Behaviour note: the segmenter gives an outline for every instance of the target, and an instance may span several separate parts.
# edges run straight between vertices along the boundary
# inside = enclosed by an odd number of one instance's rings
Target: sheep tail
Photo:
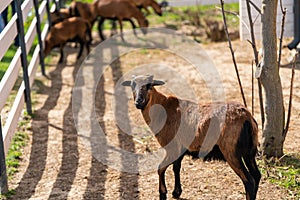
[[[247,155],[254,158],[257,152],[258,140],[258,130],[256,121],[253,119],[251,122],[247,120],[247,121],[244,122],[240,137],[238,143],[238,149],[243,149],[247,150],[241,153],[244,155]],[[248,148],[245,148],[246,147]]]

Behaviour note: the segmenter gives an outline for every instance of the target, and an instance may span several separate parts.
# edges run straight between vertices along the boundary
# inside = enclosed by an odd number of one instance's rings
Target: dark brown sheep
[[[148,21],[143,14],[136,6],[131,0],[99,0],[95,2],[96,6],[95,11],[97,15],[101,17],[101,18],[98,25],[99,35],[102,40],[104,40],[105,39],[102,33],[102,25],[105,19],[109,19],[118,20],[120,27],[122,40],[123,38],[123,30],[122,21],[126,20],[131,22],[131,23],[134,29],[136,27],[131,19],[134,18],[138,21],[139,26],[141,27],[144,34],[147,30],[142,28],[144,28],[148,27],[149,23]]]
[[[138,76],[129,81],[123,81],[122,86],[131,86],[134,98],[134,102],[136,107],[141,110],[144,120],[155,134],[157,141],[166,151],[166,156],[160,165],[158,170],[159,178],[159,186],[160,200],[165,200],[167,197],[167,190],[165,182],[165,172],[168,166],[172,164],[175,178],[175,187],[172,194],[176,199],[180,197],[182,190],[180,180],[180,174],[181,162],[185,153],[199,157],[203,157],[207,160],[216,158],[225,160],[241,179],[245,187],[247,200],[255,200],[261,175],[257,166],[255,159],[258,142],[258,128],[255,120],[244,106],[238,103],[219,103],[202,105],[186,100],[181,100],[174,96],[166,96],[155,89],[154,86],[163,85],[164,81],[154,80],[152,76]],[[162,109],[156,109],[158,104]]]
[[[81,56],[83,50],[83,46],[87,46],[86,47],[89,54],[90,49],[89,44],[90,46],[91,34],[90,26],[89,22],[79,17],[70,17],[72,18],[68,18],[63,21],[56,24],[50,28],[50,32],[48,34],[46,38],[45,43],[44,55],[47,56],[53,48],[58,47],[60,47],[60,53],[61,55],[59,61],[60,64],[63,60],[63,48],[67,42],[73,41],[81,43],[80,44],[80,50],[78,54],[77,59]]]

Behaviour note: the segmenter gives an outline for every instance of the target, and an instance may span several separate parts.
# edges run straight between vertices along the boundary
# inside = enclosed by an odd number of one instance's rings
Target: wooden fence
[[[30,88],[34,80],[37,69],[40,63],[42,73],[45,74],[43,54],[43,44],[50,25],[49,17],[50,7],[50,0],[43,0],[38,2],[38,0],[0,0],[0,14],[9,6],[15,6],[16,13],[14,13],[11,19],[0,34],[0,61],[4,56],[14,41],[16,36],[19,40],[20,46],[19,46],[10,63],[8,68],[0,82],[0,110],[1,112],[6,103],[19,76],[23,76],[23,80],[18,88],[14,101],[3,126],[2,126],[0,113],[0,193],[5,193],[8,191],[5,158],[16,129],[20,116],[25,104],[28,113],[31,114],[31,107]],[[28,17],[28,16],[34,13],[34,17],[29,26],[28,30],[24,33],[24,23]],[[32,47],[35,39],[38,39],[38,44],[34,47],[32,56],[30,61],[28,64],[28,54]],[[41,28],[41,21],[44,25],[42,30]],[[53,5],[57,5],[56,1]]]

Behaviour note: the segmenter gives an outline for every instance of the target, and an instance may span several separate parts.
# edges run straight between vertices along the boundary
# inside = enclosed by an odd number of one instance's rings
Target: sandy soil
[[[35,116],[32,121],[29,145],[24,148],[21,165],[19,171],[9,183],[9,188],[14,189],[16,193],[10,199],[128,199],[158,199],[158,177],[155,170],[145,173],[128,173],[116,170],[100,162],[94,155],[90,149],[86,147],[77,133],[74,123],[72,105],[72,90],[82,59],[76,62],[76,56],[77,50],[66,46],[66,62],[57,65],[58,55],[47,66],[48,78],[39,76],[34,88],[37,92],[35,108]],[[139,51],[124,55],[106,69],[103,76],[98,84],[95,106],[99,123],[106,133],[106,141],[125,150],[142,154],[158,150],[158,146],[155,140],[148,131],[139,112],[133,107],[133,103],[129,100],[128,109],[129,117],[142,127],[138,132],[131,135],[125,133],[116,126],[113,115],[112,103],[115,92],[115,86],[120,78],[135,66],[162,61],[178,74],[182,76],[193,89],[196,95],[203,102],[210,99],[209,92],[202,78],[195,73],[192,66],[184,60],[169,52],[154,50]],[[244,199],[244,189],[241,181],[227,164],[222,162],[204,162],[185,157],[182,164],[182,182],[183,192],[180,199],[196,200],[201,199]],[[227,43],[222,42],[209,44],[202,46],[214,62],[221,75],[223,85],[225,89],[227,100],[234,100],[242,102],[235,73]],[[252,52],[250,46],[247,42],[235,41],[233,43],[237,59],[238,65],[248,104],[251,102],[251,64]],[[290,130],[286,140],[285,153],[299,152],[300,136],[297,131],[300,126],[298,118],[300,114],[300,81],[300,74],[296,71],[295,93]],[[291,199],[286,190],[267,181],[265,177],[262,177],[257,199]],[[291,71],[290,67],[280,68],[283,83],[285,106],[288,102],[289,84]],[[167,170],[166,180],[170,199],[173,186],[173,174],[171,168]],[[165,73],[163,79],[171,85],[174,80],[174,73]],[[255,117],[260,124],[257,95],[255,99]],[[166,87],[161,87],[162,91],[171,92]],[[184,94],[183,90],[174,93]]]

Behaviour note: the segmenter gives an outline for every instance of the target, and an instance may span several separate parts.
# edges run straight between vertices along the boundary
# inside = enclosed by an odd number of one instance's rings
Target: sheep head
[[[153,79],[153,75],[141,75],[139,76],[133,76],[131,81],[126,81],[122,82],[122,85],[125,86],[130,86],[132,90],[134,99],[134,102],[137,109],[139,109],[143,110],[147,104],[150,98],[150,94],[152,89],[153,89],[153,86],[162,85],[164,84],[164,82],[159,80],[155,80]]]
[[[150,3],[150,5],[154,10],[157,15],[162,16],[162,6],[159,4],[154,0],[152,0]]]

